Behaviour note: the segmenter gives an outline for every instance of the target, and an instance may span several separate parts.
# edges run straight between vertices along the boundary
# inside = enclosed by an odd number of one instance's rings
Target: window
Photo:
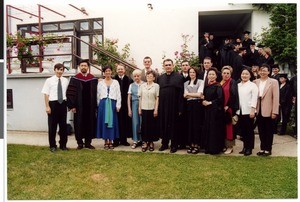
[[[7,89],[7,109],[13,109],[13,93],[12,89]]]

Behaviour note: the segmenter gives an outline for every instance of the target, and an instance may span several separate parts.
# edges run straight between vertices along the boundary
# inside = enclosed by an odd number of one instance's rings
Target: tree
[[[297,59],[297,5],[295,4],[253,4],[253,6],[270,14],[270,20],[271,22],[269,28],[264,28],[262,33],[259,38],[260,38],[259,43],[271,48],[274,59],[280,64],[288,64],[289,68],[292,72],[296,69]]]

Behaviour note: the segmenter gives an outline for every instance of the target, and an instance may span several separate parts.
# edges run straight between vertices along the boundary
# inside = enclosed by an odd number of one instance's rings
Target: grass
[[[157,153],[144,153],[96,150],[71,150],[67,152],[59,151],[55,153],[50,153],[47,147],[42,147],[19,145],[7,145],[8,200],[30,200],[37,199],[41,200],[70,199],[256,199],[260,198],[265,199],[284,198],[293,199],[297,198],[297,157],[269,157],[263,158],[255,156],[244,157],[228,156],[194,155],[176,155]]]

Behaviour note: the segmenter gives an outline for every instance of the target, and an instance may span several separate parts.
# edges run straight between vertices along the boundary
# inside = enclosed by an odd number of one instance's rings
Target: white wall
[[[55,0],[50,2],[48,1],[42,5],[52,8],[56,11],[68,16],[65,18],[42,9],[43,22],[52,21],[57,21],[84,18],[89,18],[104,17],[104,36],[108,38],[115,38],[119,39],[119,47],[123,47],[126,43],[130,43],[131,53],[130,59],[133,57],[138,67],[143,68],[142,61],[145,56],[150,56],[153,60],[153,67],[161,68],[163,54],[172,59],[176,50],[180,51],[180,46],[183,42],[180,34],[187,34],[195,36],[189,44],[189,50],[198,53],[198,13],[202,11],[225,11],[251,9],[251,4],[235,4],[231,5],[226,2],[215,2],[203,3],[203,1],[193,0],[178,1],[170,0],[141,0],[137,1],[123,0],[111,0],[107,1],[101,0],[96,1],[88,0],[83,3],[80,1],[72,1],[76,7],[84,7],[89,14],[89,17],[75,10],[66,3],[57,5]],[[5,3],[15,5],[25,10],[31,10],[37,14],[37,7],[34,3],[26,5],[20,0],[10,0]],[[18,17],[24,19],[24,23],[38,23],[37,18],[34,17],[30,18],[26,15],[16,12]],[[15,29],[17,24],[22,24],[16,20],[11,20],[11,28]],[[152,4],[154,10],[150,11],[147,6],[148,2]]]
[[[7,78],[7,89],[13,89],[13,109],[7,109],[7,130],[18,130],[41,131],[48,131],[47,119],[47,115],[45,111],[44,98],[43,94],[41,92],[43,86],[46,79],[53,75],[41,75],[37,77],[21,78],[17,76],[14,76]],[[70,118],[71,114],[68,114],[68,123]]]

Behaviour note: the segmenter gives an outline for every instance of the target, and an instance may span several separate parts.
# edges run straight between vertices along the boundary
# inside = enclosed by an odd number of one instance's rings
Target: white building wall
[[[162,58],[163,54],[172,59],[176,50],[181,50],[180,46],[183,42],[180,34],[188,34],[194,36],[189,45],[189,50],[198,53],[198,16],[200,11],[220,11],[243,10],[252,8],[250,4],[240,4],[216,3],[212,2],[206,3],[196,0],[175,1],[169,0],[150,0],[128,1],[119,0],[77,1],[71,2],[78,7],[85,7],[89,16],[84,15],[70,7],[67,2],[62,3],[55,0],[51,1],[39,1],[39,3],[66,15],[66,19],[43,9],[41,14],[44,18],[43,22],[102,17],[104,18],[104,36],[108,38],[119,38],[119,47],[123,47],[126,43],[130,43],[131,53],[130,58],[134,58],[138,67],[143,68],[142,61],[145,56],[153,57],[153,68],[161,68]],[[41,92],[46,76],[37,78],[7,78],[7,89],[13,89],[14,109],[7,111],[7,130],[20,130],[47,131],[47,116],[44,109],[44,101]],[[262,26],[267,26],[268,19],[265,14],[258,12],[253,12],[252,19],[252,32],[259,32]],[[37,15],[37,6],[34,0],[29,1],[33,3],[24,5],[24,0],[10,0],[4,2],[6,3],[28,11],[34,11]],[[22,23],[38,23],[37,18],[22,14],[18,11],[14,11],[11,14],[24,20]],[[10,19],[10,28],[13,34],[16,30],[16,25],[21,24],[20,21]],[[154,10],[150,11],[147,7],[148,2],[152,4]]]
[[[203,3],[202,1],[194,0],[177,1],[171,0],[143,0],[135,1],[113,0],[107,1],[101,0],[97,1],[87,0],[84,4],[79,1],[75,1],[74,5],[85,8],[89,16],[80,13],[68,5],[68,3],[56,5],[54,1],[42,4],[59,12],[66,15],[66,19],[60,16],[43,9],[42,10],[43,22],[67,20],[83,18],[91,18],[104,17],[104,36],[108,38],[115,38],[119,39],[119,47],[122,48],[126,43],[130,43],[131,53],[130,59],[134,58],[138,67],[143,69],[142,61],[145,56],[150,56],[153,60],[153,67],[161,68],[162,60],[162,56],[165,54],[167,58],[174,59],[174,53],[177,49],[179,52],[182,42],[181,34],[188,34],[194,36],[189,45],[189,50],[198,53],[198,14],[202,11],[220,11],[247,10],[252,9],[251,4],[230,4],[226,2],[216,2]],[[7,4],[15,5],[26,10],[37,10],[37,5],[33,4],[26,5],[20,0],[9,0]],[[266,15],[260,12],[258,17],[254,12],[253,19],[252,30],[256,27],[256,23],[264,25]],[[28,18],[28,15],[18,13],[18,17],[24,19],[24,23],[37,23],[37,17]],[[22,24],[16,20],[11,20],[11,30],[13,34],[16,30],[16,24]],[[152,4],[154,10],[149,10],[147,6],[148,2]]]

